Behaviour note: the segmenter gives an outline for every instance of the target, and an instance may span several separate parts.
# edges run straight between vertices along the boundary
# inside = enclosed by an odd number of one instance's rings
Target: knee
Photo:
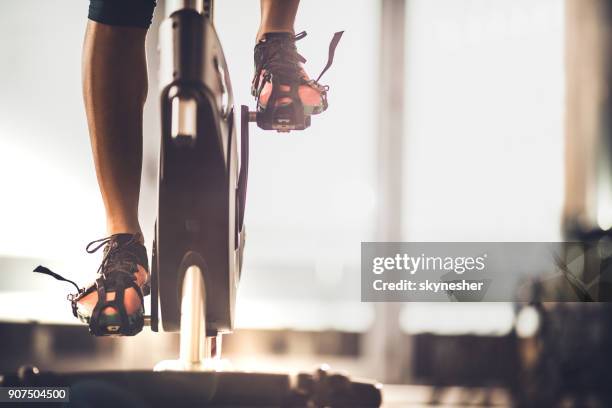
[[[154,9],[156,5],[156,0],[90,0],[88,19],[108,25],[132,27],[148,28],[151,23]]]

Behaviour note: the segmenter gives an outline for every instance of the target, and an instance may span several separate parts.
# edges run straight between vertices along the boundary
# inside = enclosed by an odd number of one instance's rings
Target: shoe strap
[[[38,265],[33,271],[33,272],[45,274],[51,276],[56,279],[61,281],[65,281],[70,283],[76,287],[77,291],[77,292],[81,292],[82,290],[75,282],[60,275],[41,265]]]
[[[330,68],[333,62],[334,57],[336,48],[344,32],[345,31],[340,31],[335,33],[329,45],[328,58],[326,65],[315,81],[315,82],[319,82],[324,73]]]
[[[104,266],[109,261],[113,253],[128,246],[130,252],[136,259],[136,264],[143,266],[148,272],[148,259],[146,253],[146,249],[138,240],[138,235],[130,234],[117,234],[107,237],[92,241],[87,245],[86,250],[89,253],[94,253],[102,247],[106,245],[104,257],[103,261],[98,271],[100,276],[96,281],[87,287],[80,288],[74,281],[68,279],[44,266],[40,265],[35,268],[33,272],[44,274],[52,277],[60,281],[64,281],[70,283],[77,289],[77,293],[68,295],[67,299],[71,302],[73,314],[77,317],[76,308],[76,302],[86,294],[98,289],[99,286],[98,281],[103,274],[101,273]],[[131,274],[126,271],[119,270],[114,273],[112,271],[108,274],[110,278],[110,287],[123,286],[122,283],[126,284],[124,288],[131,286],[137,288],[137,292],[143,302],[141,290],[134,281],[127,283],[127,276],[122,277],[117,275],[128,275],[132,278]],[[91,250],[92,244],[96,246]],[[116,292],[122,292],[120,289]]]

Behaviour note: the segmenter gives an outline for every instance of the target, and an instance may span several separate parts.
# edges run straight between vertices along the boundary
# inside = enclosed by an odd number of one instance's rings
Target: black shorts
[[[150,26],[153,14],[156,4],[156,0],[90,0],[88,19],[108,25],[118,26],[148,28]]]

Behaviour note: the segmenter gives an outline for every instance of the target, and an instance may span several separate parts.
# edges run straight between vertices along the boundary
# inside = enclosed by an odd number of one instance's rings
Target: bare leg
[[[260,0],[261,14],[261,20],[259,29],[256,40],[259,41],[263,34],[271,32],[294,32],[294,24],[299,4],[299,0]]]
[[[145,52],[146,29],[127,27],[116,27],[89,21],[85,38],[83,53],[83,92],[97,177],[106,211],[108,233],[141,233],[138,218],[138,204],[142,159],[142,113],[147,90],[147,78]]]
[[[83,50],[83,93],[97,177],[106,212],[107,229],[109,234],[124,233],[141,233],[138,217],[138,206],[142,160],[142,114],[147,91],[147,78],[145,48],[146,29],[142,28],[111,26],[89,20]],[[136,310],[141,304],[134,288],[129,288],[125,294],[126,311],[130,313]],[[91,311],[97,302],[97,293],[94,292],[81,300],[78,305]],[[143,284],[147,277],[145,269],[140,267],[136,277],[139,285]],[[109,293],[108,300],[114,299],[114,293]],[[107,313],[113,313],[113,309],[107,309]]]

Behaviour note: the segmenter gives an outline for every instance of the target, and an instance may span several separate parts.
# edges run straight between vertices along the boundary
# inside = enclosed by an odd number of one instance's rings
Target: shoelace
[[[105,278],[104,271],[113,261],[115,256],[120,249],[133,243],[136,242],[136,236],[134,236],[127,242],[121,245],[116,241],[112,241],[112,236],[107,237],[92,241],[86,247],[86,252],[92,254],[98,251],[102,247],[110,244],[108,251],[105,254],[98,270],[97,273]],[[77,289],[77,294],[68,294],[68,300],[72,302],[79,295],[87,289],[85,288],[80,288],[75,282],[60,275],[41,265],[39,265],[32,271],[34,272],[48,275],[58,280],[70,283]],[[90,248],[93,244],[99,244],[92,249]]]
[[[108,245],[108,249],[105,253],[101,263],[98,269],[97,273],[105,278],[107,277],[104,273],[105,269],[113,262],[115,257],[119,250],[132,244],[136,242],[136,234],[130,238],[130,240],[122,244],[117,241],[113,241],[111,236],[92,241],[86,247],[86,252],[92,254],[96,252],[101,248]],[[90,248],[93,244],[98,244],[95,248],[91,249]],[[135,255],[128,251],[130,257],[135,257]]]
[[[294,42],[306,37],[306,32],[302,31],[294,36],[294,41],[288,41],[288,37],[279,37],[271,36],[261,43],[262,52],[265,56],[261,65],[257,71],[265,71],[267,76],[266,80],[269,80],[272,75],[277,76],[281,82],[286,82],[299,81],[302,77],[300,63],[306,62],[305,58],[298,53]]]
[[[297,52],[295,42],[305,37],[307,33],[303,31],[294,36],[294,42],[287,41],[287,37],[272,37],[266,40],[263,44],[264,50],[261,51],[268,54],[258,69],[255,80],[260,92],[266,82],[270,81],[272,75],[278,76],[280,82],[285,82],[300,81],[304,80],[303,73],[299,63],[305,63],[306,59]],[[324,92],[330,87],[320,85],[319,82],[323,75],[332,65],[336,48],[344,32],[340,31],[335,33],[329,45],[328,60],[323,70],[315,80],[304,81],[315,86],[320,87]],[[263,83],[259,85],[259,78],[262,71],[266,71]]]

